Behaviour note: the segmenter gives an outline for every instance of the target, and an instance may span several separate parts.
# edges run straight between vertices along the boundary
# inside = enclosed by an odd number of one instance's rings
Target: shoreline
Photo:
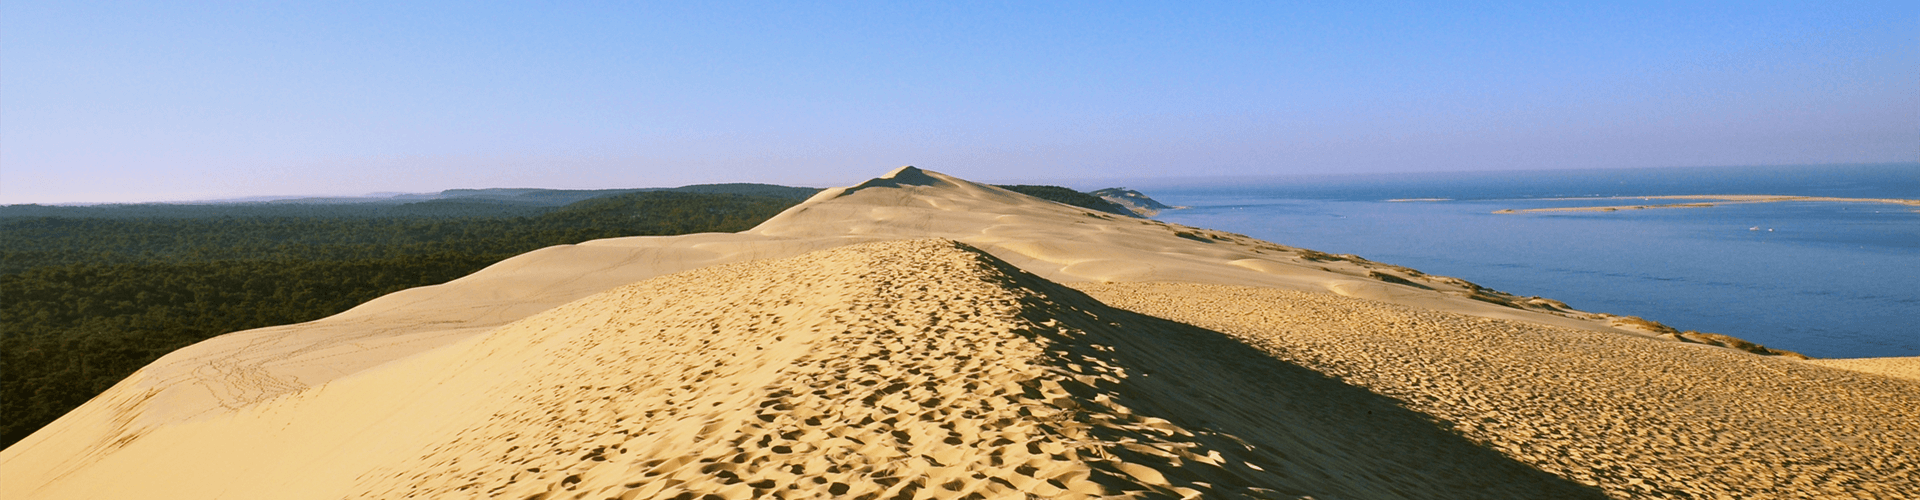
[[[1687,329],[1727,334],[1819,358],[1916,356],[1903,331],[1880,312],[1908,309],[1883,292],[1867,302],[1832,299],[1853,291],[1888,288],[1884,283],[1845,273],[1847,263],[1882,266],[1903,241],[1896,236],[1838,232],[1848,220],[1908,229],[1917,219],[1899,215],[1915,208],[1901,205],[1803,204],[1737,206],[1718,211],[1623,214],[1553,214],[1483,219],[1492,210],[1628,204],[1625,196],[1571,197],[1513,192],[1461,190],[1461,203],[1420,205],[1412,195],[1441,196],[1437,193],[1380,193],[1368,201],[1299,196],[1303,201],[1220,209],[1244,202],[1239,198],[1199,194],[1189,202],[1203,208],[1193,216],[1175,215],[1166,219],[1198,227],[1214,227],[1309,248],[1338,249],[1426,271],[1466,278],[1506,291],[1555,298],[1588,310],[1647,317]],[[1704,202],[1691,196],[1744,199],[1780,199],[1788,195],[1753,195],[1769,191],[1707,188],[1669,190],[1652,204]],[[1799,258],[1831,280],[1791,279],[1754,265]],[[1625,248],[1603,251],[1578,242],[1607,228],[1634,228],[1634,234],[1608,237]],[[1762,304],[1780,318],[1770,322],[1752,314],[1702,314],[1744,304]],[[1825,197],[1868,199],[1919,197],[1891,190],[1828,193]],[[1681,241],[1660,239],[1674,228],[1705,228]],[[1859,248],[1819,244],[1841,237],[1861,237]],[[1342,214],[1368,225],[1370,235],[1351,230],[1348,220],[1321,215]],[[1501,251],[1500,241],[1529,240],[1524,252]],[[1763,288],[1811,294],[1800,300],[1762,293]],[[1709,295],[1715,282],[1737,282],[1742,287]],[[1830,323],[1804,321],[1834,311],[1848,311]],[[1806,335],[1806,327],[1853,335]],[[1676,294],[1665,300],[1644,301],[1658,292]],[[1774,214],[1798,214],[1812,219],[1778,219]],[[1890,269],[1904,282],[1913,270]],[[1557,193],[1605,192],[1565,189]],[[1878,345],[1861,339],[1890,339]],[[1658,267],[1642,266],[1636,262],[1659,262]],[[1538,202],[1542,199],[1595,201]],[[1730,257],[1714,251],[1742,252]]]

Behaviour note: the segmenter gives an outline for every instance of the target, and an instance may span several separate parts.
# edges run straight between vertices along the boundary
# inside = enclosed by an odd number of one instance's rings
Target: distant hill
[[[804,200],[818,193],[822,189],[750,183],[727,183],[723,184],[701,184],[665,189],[669,191],[704,194],[727,194],[749,196],[761,196]]]
[[[567,205],[591,199],[645,192],[669,192],[750,196],[804,200],[820,189],[749,183],[691,185],[671,188],[644,188],[581,190],[522,188],[456,189],[439,192],[362,197],[297,198],[225,202],[109,204],[78,206],[16,205],[0,206],[0,219],[40,217],[87,218],[162,218],[195,219],[234,217],[308,217],[331,218],[406,217],[448,218],[493,217],[529,217],[554,212]]]
[[[753,183],[725,183],[721,184],[701,184],[670,188],[644,188],[589,190],[568,190],[519,188],[457,189],[442,191],[436,198],[442,200],[454,199],[459,200],[479,199],[550,206],[558,206],[595,198],[641,192],[653,192],[657,191],[708,194],[723,194],[772,197],[804,200],[821,190],[814,188],[795,187]]]
[[[1112,203],[1125,207],[1131,212],[1143,217],[1150,217],[1162,210],[1181,208],[1163,204],[1142,193],[1122,187],[1100,189],[1092,192],[1090,194]]]
[[[481,200],[547,206],[558,206],[594,198],[663,189],[622,189],[574,190],[513,188],[492,188],[488,189],[455,189],[443,191],[435,196],[435,201],[444,200]]]
[[[328,203],[300,204],[264,202],[246,202],[242,203],[161,203],[109,204],[78,206],[54,206],[30,204],[0,206],[0,219],[14,219],[52,217],[61,218],[116,219],[162,218],[167,219],[207,219],[227,217],[326,217],[330,218],[387,216],[394,204],[382,203],[358,203],[350,204]]]
[[[1129,208],[1094,195],[1073,190],[1065,187],[1042,185],[995,185],[995,186],[1038,198],[1097,211],[1132,217],[1141,217]]]

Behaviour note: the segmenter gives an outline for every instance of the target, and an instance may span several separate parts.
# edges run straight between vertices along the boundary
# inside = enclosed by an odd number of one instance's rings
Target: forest
[[[130,205],[79,207],[0,206],[0,416],[0,448],[13,444],[169,352],[223,333],[316,320],[398,290],[450,281],[503,259],[543,247],[610,237],[744,231],[817,193],[816,189],[735,183],[657,190],[560,191],[556,190],[469,190],[439,199],[372,203],[270,203],[218,205]],[[1001,186],[1021,192],[1104,211],[1113,210],[1105,200],[1065,188],[1049,186]]]

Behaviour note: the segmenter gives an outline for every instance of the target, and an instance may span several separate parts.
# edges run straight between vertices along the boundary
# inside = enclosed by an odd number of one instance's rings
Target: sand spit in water
[[[1678,208],[1704,208],[1730,204],[1793,202],[1832,202],[1855,203],[1876,203],[1915,206],[1920,206],[1920,200],[1904,199],[1820,197],[1775,195],[1668,195],[1663,196],[1583,198],[1550,198],[1542,200],[1611,200],[1615,199],[1662,200],[1710,200],[1705,202],[1684,203],[1604,206],[1525,209],[1505,209],[1492,212],[1499,214],[1544,212],[1609,212],[1623,210]]]
[[[1530,468],[1459,437],[1388,399],[1280,361],[1218,333],[1110,308],[954,241],[916,240],[857,245],[784,259],[710,267],[622,287],[527,318],[473,339],[250,407],[215,421],[165,427],[130,439],[98,463],[41,489],[11,481],[7,498],[936,498],[1431,498],[1599,498],[1597,491]]]
[[[1228,333],[1277,357],[1400,400],[1408,408],[1440,418],[1458,433],[1525,463],[1584,484],[1599,486],[1615,498],[1920,498],[1920,381],[1843,371],[1801,361],[1522,322],[1472,317],[1331,295],[1260,288],[1188,284],[1142,283],[1073,285],[1112,306]],[[1887,366],[1914,367],[1912,357],[1886,361]]]

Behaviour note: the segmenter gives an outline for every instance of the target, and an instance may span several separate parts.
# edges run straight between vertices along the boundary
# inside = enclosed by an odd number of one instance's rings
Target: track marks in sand
[[[1386,399],[1278,361],[1213,332],[1113,309],[949,240],[917,240],[858,245],[790,259],[721,266],[650,280],[566,306],[492,333],[475,348],[514,370],[476,419],[420,452],[362,475],[354,497],[363,498],[1019,498],[1339,497],[1480,498],[1580,497],[1598,494],[1481,449]]]
[[[1732,350],[1573,330],[1529,323],[1478,318],[1330,295],[1247,287],[1150,283],[1075,285],[1110,305],[1229,333],[1275,356],[1397,399],[1407,407],[1447,421],[1454,431],[1519,460],[1581,483],[1595,485],[1620,498],[1920,498],[1920,405],[1920,382],[1825,368],[1809,362],[1753,355]]]

